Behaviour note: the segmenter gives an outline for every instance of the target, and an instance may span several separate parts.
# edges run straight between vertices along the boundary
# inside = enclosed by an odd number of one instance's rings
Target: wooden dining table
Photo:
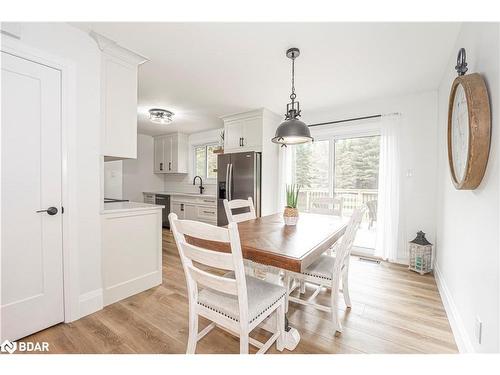
[[[297,223],[293,226],[285,226],[282,214],[274,214],[238,223],[243,258],[264,266],[268,266],[272,269],[299,272],[304,270],[339,240],[344,233],[349,219],[336,216],[307,213],[301,213]],[[209,241],[197,238],[190,237],[186,239],[189,243],[205,248],[219,251],[230,252],[229,244]],[[285,344],[287,350],[293,350],[300,340],[300,335],[297,330],[289,325],[287,318]],[[267,281],[278,283],[282,283],[278,273],[270,272]],[[275,326],[270,324],[269,327],[261,327],[268,330]]]

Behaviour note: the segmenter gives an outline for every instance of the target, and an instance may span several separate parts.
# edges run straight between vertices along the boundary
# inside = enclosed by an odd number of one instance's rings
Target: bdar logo
[[[17,343],[15,342],[10,342],[9,340],[5,340],[0,346],[0,351],[5,353],[6,352],[10,353],[11,354],[15,352],[17,348]]]

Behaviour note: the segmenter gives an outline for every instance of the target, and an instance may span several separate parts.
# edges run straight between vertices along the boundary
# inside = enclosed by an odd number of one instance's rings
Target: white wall
[[[439,184],[437,214],[437,275],[441,291],[458,345],[462,351],[489,352],[498,352],[499,348],[499,164],[499,151],[500,145],[498,133],[500,123],[499,110],[499,23],[467,24],[463,25],[439,89],[438,164],[438,178]],[[448,100],[451,85],[455,77],[456,53],[460,47],[466,48],[469,73],[476,72],[481,73],[488,87],[492,112],[492,140],[488,165],[483,181],[475,191],[460,191],[455,189],[452,183],[448,165],[446,140]],[[474,337],[474,319],[479,316],[483,323],[483,335],[481,345]]]
[[[153,174],[154,164],[154,144],[153,137],[142,134],[138,134],[137,141],[137,159],[127,159],[122,161],[123,169],[123,199],[127,199],[131,201],[143,202],[143,191],[158,191],[164,189],[164,175]]]
[[[123,181],[122,161],[118,160],[116,161],[112,161],[104,162],[104,198],[122,199],[123,193],[122,189]]]
[[[401,166],[400,212],[398,256],[398,262],[408,263],[407,242],[415,237],[417,230],[423,230],[432,243],[435,239],[436,218],[435,211],[436,204],[437,148],[436,132],[437,120],[437,95],[435,91],[400,96],[393,98],[381,98],[374,100],[336,108],[330,108],[322,111],[304,112],[304,120],[309,124],[331,121],[363,116],[397,112],[401,113],[400,123],[401,147]],[[340,124],[329,127],[348,132],[360,127],[366,127],[367,121]],[[407,171],[411,171],[411,177],[407,177]],[[319,127],[312,130],[319,132]],[[329,126],[322,126],[322,130]]]
[[[100,139],[101,135],[100,120],[100,53],[95,42],[82,31],[63,23],[22,23],[20,42],[24,44],[74,64],[76,77],[75,87],[76,101],[70,103],[68,117],[74,120],[75,124],[70,130],[67,141],[70,155],[67,167],[70,184],[70,194],[65,204],[66,212],[71,222],[67,223],[72,234],[70,247],[73,254],[77,256],[75,263],[77,263],[80,299],[90,294],[96,296],[97,306],[99,302],[99,292],[101,288],[101,256],[100,211],[101,198],[100,189]]]

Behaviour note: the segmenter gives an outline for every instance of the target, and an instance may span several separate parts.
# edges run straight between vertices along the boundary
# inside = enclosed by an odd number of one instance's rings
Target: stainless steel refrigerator
[[[255,152],[241,152],[243,153],[222,154],[218,155],[217,174],[217,226],[227,225],[228,223],[223,204],[224,199],[232,200],[237,199],[247,199],[252,196],[254,203],[257,216],[260,216],[261,196],[261,153]],[[239,210],[234,210],[233,213],[237,214]],[[243,207],[240,212],[245,212]]]

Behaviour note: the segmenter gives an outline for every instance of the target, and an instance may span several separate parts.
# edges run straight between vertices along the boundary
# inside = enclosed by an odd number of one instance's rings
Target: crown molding
[[[149,59],[139,54],[119,45],[118,43],[92,30],[90,30],[89,34],[91,38],[95,40],[98,47],[102,52],[124,60],[132,64],[140,65],[150,60]]]

